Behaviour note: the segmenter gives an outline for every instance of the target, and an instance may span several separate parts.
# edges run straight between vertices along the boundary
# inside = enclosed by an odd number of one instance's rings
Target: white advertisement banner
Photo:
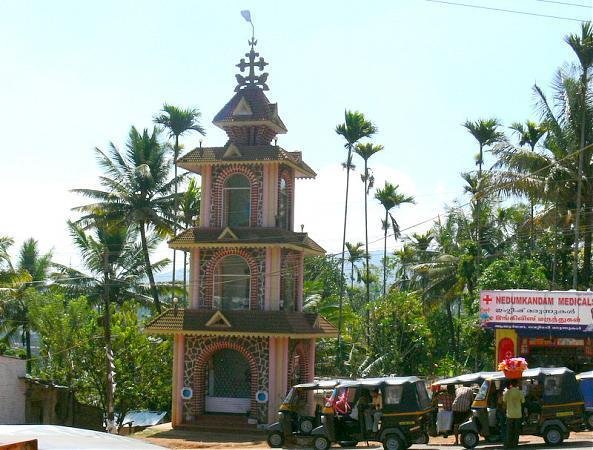
[[[496,328],[507,328],[545,330],[577,330],[589,332],[593,332],[593,292],[573,291],[542,291],[520,290],[493,290],[480,292],[480,320],[483,327]]]

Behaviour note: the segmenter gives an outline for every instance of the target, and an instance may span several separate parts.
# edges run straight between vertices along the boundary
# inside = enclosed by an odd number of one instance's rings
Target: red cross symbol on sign
[[[493,299],[488,295],[486,295],[483,299],[484,302],[489,305],[489,304]]]

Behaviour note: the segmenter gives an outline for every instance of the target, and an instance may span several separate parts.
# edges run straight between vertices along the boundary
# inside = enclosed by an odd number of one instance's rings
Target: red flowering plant
[[[502,370],[507,378],[516,378],[521,376],[522,372],[528,368],[527,363],[525,359],[521,357],[515,357],[511,358],[507,358],[500,362],[498,366],[498,370]]]

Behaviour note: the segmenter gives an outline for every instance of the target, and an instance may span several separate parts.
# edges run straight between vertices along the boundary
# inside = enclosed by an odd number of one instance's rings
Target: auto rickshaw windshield
[[[475,400],[485,400],[490,386],[491,381],[489,380],[485,380],[482,384],[475,398]]]

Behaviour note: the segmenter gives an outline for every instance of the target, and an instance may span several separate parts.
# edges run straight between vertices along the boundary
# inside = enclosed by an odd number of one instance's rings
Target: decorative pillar
[[[171,419],[173,428],[183,423],[183,401],[181,397],[181,389],[183,388],[184,366],[184,341],[185,336],[181,334],[175,334],[173,341],[173,363],[172,386],[172,412]]]
[[[190,300],[189,305],[190,309],[199,309],[200,293],[200,249],[196,249],[190,253],[190,270],[189,295]]]
[[[210,222],[211,200],[211,180],[212,166],[208,165],[202,169],[201,180],[201,194],[200,217],[200,227],[207,227],[211,226]]]

